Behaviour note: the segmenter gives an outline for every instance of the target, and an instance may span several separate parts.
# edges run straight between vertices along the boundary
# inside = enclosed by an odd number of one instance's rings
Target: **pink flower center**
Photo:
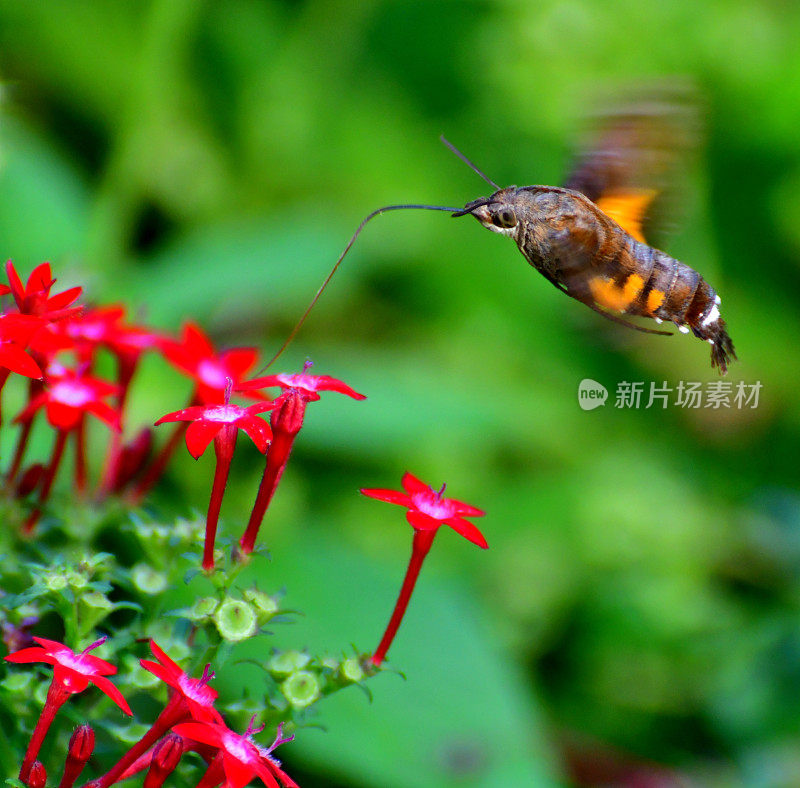
[[[417,510],[435,519],[443,520],[451,517],[456,513],[452,504],[448,499],[442,499],[439,493],[431,491],[414,493],[411,497],[412,503]]]
[[[275,377],[285,386],[291,388],[299,388],[313,392],[317,392],[317,380],[315,376],[300,374],[289,375],[287,374],[280,374]]]
[[[178,684],[181,691],[185,697],[205,707],[212,707],[216,698],[216,692],[201,681],[182,674],[178,680]]]
[[[71,407],[79,408],[91,402],[94,398],[91,388],[76,381],[62,381],[55,384],[50,390],[50,397],[52,400]]]
[[[218,362],[209,359],[205,359],[199,363],[197,371],[198,378],[205,384],[213,388],[220,389],[224,389],[227,382],[228,375]]]
[[[248,764],[258,762],[259,754],[258,750],[254,744],[245,738],[231,731],[227,731],[223,735],[222,745],[226,751],[242,763]]]
[[[75,654],[70,651],[65,650],[56,652],[53,656],[63,666],[83,675],[90,676],[95,675],[96,671],[88,662],[85,658],[83,654]],[[68,681],[63,682],[68,686]]]
[[[203,416],[203,420],[220,423],[234,423],[243,416],[243,409],[235,405],[222,405],[206,409]]]

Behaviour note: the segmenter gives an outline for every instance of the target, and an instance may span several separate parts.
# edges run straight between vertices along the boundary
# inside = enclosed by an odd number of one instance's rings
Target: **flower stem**
[[[132,505],[139,505],[145,497],[161,477],[168,463],[178,446],[188,426],[188,422],[182,422],[177,425],[167,442],[163,447],[161,451],[146,470],[130,496]]]
[[[265,468],[250,518],[245,532],[240,540],[240,546],[245,556],[253,551],[257,535],[262,523],[270,502],[278,485],[291,452],[295,436],[280,432],[276,432],[267,452]]]
[[[21,468],[28,442],[29,437],[32,429],[33,417],[23,423],[20,433],[18,437],[13,460],[7,475],[7,484],[10,489],[13,483]],[[30,379],[29,386],[28,401],[30,402],[33,398],[43,390],[43,384],[40,380]]]
[[[58,428],[49,466],[45,470],[36,506],[27,519],[23,527],[23,534],[30,534],[41,516],[41,509],[49,497],[56,474],[62,458],[69,432]]]
[[[225,425],[214,439],[214,445],[216,457],[216,466],[207,516],[204,550],[202,564],[204,571],[211,571],[214,567],[214,547],[219,515],[235,447],[238,430],[237,426]]]
[[[435,529],[429,530],[415,530],[412,545],[412,554],[393,613],[378,647],[371,659],[372,663],[376,666],[381,666],[397,632],[406,610],[423,562],[430,548],[436,533]]]
[[[27,784],[30,771],[33,764],[37,757],[44,739],[58,711],[71,694],[62,684],[54,679],[50,685],[44,707],[36,724],[19,772],[19,778],[22,782]]]

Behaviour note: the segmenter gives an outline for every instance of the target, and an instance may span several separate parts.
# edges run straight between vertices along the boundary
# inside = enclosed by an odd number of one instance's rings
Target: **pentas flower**
[[[45,409],[48,422],[56,429],[69,431],[77,427],[83,415],[89,413],[103,421],[114,429],[119,429],[119,419],[117,411],[109,405],[104,400],[118,391],[117,387],[108,382],[78,371],[56,366],[49,371],[45,379],[45,390],[31,400],[23,411],[16,417],[16,421],[23,422],[30,420],[41,407]]]
[[[383,637],[371,660],[376,667],[382,663],[399,627],[406,610],[423,562],[432,544],[439,527],[447,525],[473,543],[484,549],[488,548],[488,544],[478,528],[464,517],[484,516],[484,511],[458,500],[443,497],[445,486],[436,491],[411,474],[406,472],[402,480],[403,491],[384,489],[361,489],[361,494],[386,502],[402,506],[407,508],[406,518],[414,529],[411,558],[395,608]]]
[[[160,342],[161,352],[171,364],[194,380],[194,388],[189,405],[206,404],[221,404],[225,402],[225,393],[230,379],[236,386],[257,363],[258,353],[255,348],[236,348],[218,352],[209,339],[195,323],[186,323],[180,341],[165,339]],[[160,478],[178,445],[186,428],[186,424],[180,424],[174,431],[157,456],[146,470],[130,497],[133,503],[140,503]]]
[[[261,747],[252,740],[254,734],[260,732],[263,728],[253,728],[253,717],[244,735],[237,734],[224,724],[212,723],[184,723],[174,726],[173,731],[181,736],[218,748],[218,754],[199,783],[197,788],[210,788],[224,781],[223,788],[243,788],[256,776],[269,788],[300,788],[280,767],[280,762],[270,754],[280,745],[292,741],[294,737],[282,738],[282,724],[279,725],[275,740],[269,748]]]
[[[164,416],[156,422],[156,426],[162,423],[179,421],[191,422],[186,432],[186,446],[196,460],[204,451],[213,439],[216,457],[216,467],[207,516],[204,552],[202,565],[206,571],[213,569],[214,563],[213,555],[215,538],[221,506],[233,457],[239,428],[246,432],[261,453],[265,452],[272,435],[269,425],[257,415],[275,407],[275,403],[268,400],[244,408],[230,403],[190,407]]]
[[[24,410],[16,417],[16,421],[23,423],[25,428],[21,434],[10,475],[12,480],[21,464],[30,431],[29,427],[35,414],[39,409],[44,408],[49,422],[57,431],[50,461],[43,475],[37,505],[25,522],[24,531],[30,532],[38,520],[42,507],[49,497],[53,483],[62,459],[68,436],[73,433],[76,439],[75,482],[79,491],[84,489],[86,463],[84,434],[81,428],[84,417],[88,412],[108,424],[115,430],[120,430],[118,413],[103,400],[117,391],[116,386],[80,372],[59,367],[51,367],[46,377],[44,390],[33,396]]]
[[[247,528],[239,542],[245,556],[253,551],[257,535],[269,505],[288,461],[296,436],[302,427],[307,403],[321,399],[318,391],[332,391],[344,394],[358,400],[366,399],[365,395],[358,393],[342,381],[331,377],[310,375],[306,372],[312,364],[309,360],[304,366],[302,373],[290,375],[286,374],[267,376],[248,381],[236,387],[237,391],[245,392],[278,385],[284,391],[275,401],[276,407],[270,418],[274,438],[267,453],[265,468]]]
[[[250,370],[257,364],[258,352],[255,348],[235,348],[224,351],[217,351],[209,339],[196,324],[188,323],[183,327],[183,334],[180,341],[166,340],[162,342],[161,349],[165,358],[194,381],[196,397],[200,403],[223,403],[229,378],[234,381],[234,386],[241,382]]]
[[[172,691],[167,705],[142,739],[131,748],[109,772],[91,783],[96,788],[106,788],[120,779],[129,767],[176,724],[192,720],[206,722],[222,723],[222,716],[212,707],[217,697],[217,692],[208,685],[214,674],[207,665],[200,680],[189,676],[151,639],[150,648],[157,661],[142,659],[140,665],[169,685]]]
[[[82,288],[74,287],[52,296],[50,291],[56,280],[52,275],[50,264],[46,262],[39,265],[31,273],[26,284],[23,284],[10,259],[6,264],[6,272],[9,280],[10,290],[20,313],[38,316],[50,321],[60,320],[80,312],[83,306],[70,307],[81,294]]]
[[[84,691],[92,683],[118,705],[125,714],[132,715],[131,710],[121,693],[106,676],[116,673],[116,667],[88,653],[106,641],[105,636],[77,654],[67,646],[55,641],[34,637],[39,646],[22,649],[5,657],[6,661],[17,663],[43,662],[53,665],[54,672],[44,708],[35,728],[20,770],[20,778],[24,783],[48,730],[59,709],[72,694]]]
[[[70,738],[63,776],[58,788],[71,788],[74,784],[93,752],[95,743],[95,735],[93,729],[87,724],[83,724],[76,729]]]

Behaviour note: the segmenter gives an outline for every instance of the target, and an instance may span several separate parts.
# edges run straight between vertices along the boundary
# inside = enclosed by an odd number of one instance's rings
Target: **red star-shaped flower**
[[[374,665],[379,666],[383,661],[402,621],[422,565],[440,526],[447,525],[473,543],[485,549],[489,546],[479,529],[464,518],[482,516],[483,511],[461,501],[443,497],[445,485],[438,492],[409,473],[405,473],[402,480],[403,491],[384,489],[361,489],[364,495],[386,502],[402,506],[408,509],[406,517],[414,529],[411,557],[395,608],[379,645],[371,659]]]
[[[482,516],[486,514],[481,510],[457,500],[443,497],[444,486],[437,492],[407,471],[401,480],[405,492],[386,489],[361,489],[362,494],[376,499],[408,508],[406,515],[408,522],[417,530],[436,530],[442,525],[447,525],[473,543],[483,548],[487,548],[488,544],[478,528],[463,518]]]
[[[26,663],[43,662],[54,666],[53,681],[70,694],[81,692],[92,683],[118,705],[120,709],[128,715],[132,714],[129,706],[120,692],[112,682],[104,677],[117,673],[116,667],[105,661],[87,653],[105,642],[106,638],[102,638],[77,654],[65,645],[58,642],[38,637],[32,637],[38,646],[23,649],[6,656],[5,660],[15,663]]]
[[[209,686],[209,682],[214,676],[207,666],[202,677],[198,680],[189,676],[159,647],[155,641],[151,640],[150,647],[157,661],[148,660],[144,659],[140,660],[141,666],[169,685],[174,691],[173,697],[177,696],[188,711],[192,719],[202,721],[222,722],[222,718],[213,706],[219,693]]]
[[[264,728],[252,729],[252,721],[244,735],[237,734],[224,724],[210,723],[182,723],[173,728],[174,732],[181,736],[218,748],[218,755],[209,767],[209,772],[214,773],[214,781],[209,779],[208,785],[217,784],[224,779],[224,788],[243,788],[256,776],[269,788],[300,788],[280,767],[280,762],[271,756],[272,751],[281,744],[291,741],[293,737],[283,740],[280,725],[275,740],[269,748],[261,747],[252,740],[252,736]]]
[[[137,770],[136,764],[148,761],[144,754],[176,724],[192,720],[223,724],[222,716],[213,708],[218,694],[207,684],[215,676],[207,665],[200,680],[187,675],[152,639],[149,645],[157,661],[142,659],[139,664],[171,687],[172,691],[169,701],[149,730],[144,735],[107,773],[93,782],[94,788],[106,788],[121,779]]]
[[[50,424],[55,428],[66,431],[77,428],[84,413],[91,413],[114,429],[119,429],[119,417],[116,410],[102,400],[116,393],[117,387],[107,382],[79,372],[61,367],[55,367],[53,373],[46,376],[45,390],[36,395],[16,418],[18,422],[29,421],[38,409],[44,407]]]
[[[306,370],[312,366],[311,362],[306,362],[302,373],[292,374],[283,373],[275,375],[268,375],[245,382],[236,387],[236,391],[247,391],[269,387],[280,387],[284,391],[291,389],[298,390],[306,401],[315,401],[320,399],[319,391],[333,391],[344,394],[358,400],[365,400],[366,396],[357,392],[341,380],[325,375],[307,375]]]
[[[180,341],[168,340],[162,342],[162,352],[171,363],[194,380],[197,398],[204,403],[223,403],[229,378],[233,381],[235,387],[257,363],[258,353],[255,348],[235,348],[225,351],[217,352],[208,338],[198,326],[188,322],[183,329],[183,335]]]
[[[50,264],[46,262],[39,265],[32,272],[24,286],[11,261],[6,262],[6,270],[10,285],[10,289],[20,313],[38,316],[50,321],[58,320],[79,313],[83,307],[69,307],[81,295],[82,288],[74,287],[52,296],[49,293],[56,280],[52,275]]]
[[[269,424],[262,419],[258,418],[257,414],[267,411],[275,407],[275,402],[267,401],[244,407],[233,404],[199,405],[186,408],[163,416],[156,422],[156,426],[166,422],[191,421],[185,436],[187,448],[195,459],[199,458],[213,439],[225,428],[241,429],[249,435],[262,455],[266,451],[271,435]]]

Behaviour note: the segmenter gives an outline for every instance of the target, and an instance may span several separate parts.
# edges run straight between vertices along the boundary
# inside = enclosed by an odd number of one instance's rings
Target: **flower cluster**
[[[96,500],[112,494],[125,495],[134,505],[142,502],[164,472],[182,438],[193,457],[198,458],[213,441],[217,464],[208,510],[202,566],[208,571],[214,568],[214,546],[220,510],[238,434],[243,429],[266,458],[263,477],[248,525],[240,540],[240,556],[246,556],[255,549],[256,536],[285,467],[295,439],[303,423],[306,403],[319,399],[319,391],[337,391],[358,400],[365,397],[335,378],[306,374],[282,374],[246,380],[259,361],[258,350],[246,347],[217,350],[198,325],[188,322],[177,339],[128,321],[124,306],[88,307],[77,303],[83,289],[76,287],[52,294],[55,282],[49,262],[36,267],[24,285],[11,262],[5,264],[9,285],[0,284],[0,296],[12,296],[0,314],[0,393],[12,373],[29,378],[27,402],[13,420],[19,427],[16,448],[5,477],[6,490],[15,497],[32,500],[22,530],[32,533],[50,496],[69,441],[74,442],[74,489],[79,498],[88,496],[88,415],[98,419],[110,429],[104,465],[93,494]],[[176,427],[158,451],[151,456],[153,440],[151,428],[140,430],[126,440],[126,403],[143,352],[154,351],[194,384],[185,408],[165,415],[155,423],[176,422]],[[48,462],[27,461],[32,428],[40,413],[55,433]],[[116,379],[107,381],[94,374],[103,353],[110,353],[116,363]],[[230,402],[233,392],[256,402],[246,407]],[[261,390],[270,387],[281,391],[274,401],[267,398]],[[270,423],[260,416],[272,410]]]
[[[105,788],[146,769],[145,786],[159,788],[187,751],[194,750],[207,762],[206,772],[198,785],[215,786],[223,783],[234,788],[242,788],[256,776],[269,788],[297,788],[297,784],[281,768],[280,762],[271,754],[277,746],[292,741],[294,737],[283,738],[281,723],[274,741],[269,748],[258,745],[252,737],[264,728],[254,728],[252,719],[245,734],[241,735],[230,729],[214,706],[218,693],[207,685],[214,676],[207,665],[200,680],[189,676],[152,640],[150,644],[155,660],[140,659],[140,665],[170,687],[171,694],[168,702],[149,729],[110,770],[90,783],[93,788]],[[30,787],[44,786],[47,776],[43,764],[36,760],[47,733],[60,708],[73,694],[83,692],[91,683],[103,692],[128,716],[133,713],[118,688],[106,677],[116,673],[116,666],[88,653],[104,643],[105,637],[78,653],[58,642],[34,636],[37,646],[22,649],[7,656],[6,661],[17,663],[43,662],[53,666],[53,676],[44,707],[32,735],[19,772],[19,779]],[[72,788],[94,750],[94,729],[85,722],[73,733],[67,754],[61,788]]]

